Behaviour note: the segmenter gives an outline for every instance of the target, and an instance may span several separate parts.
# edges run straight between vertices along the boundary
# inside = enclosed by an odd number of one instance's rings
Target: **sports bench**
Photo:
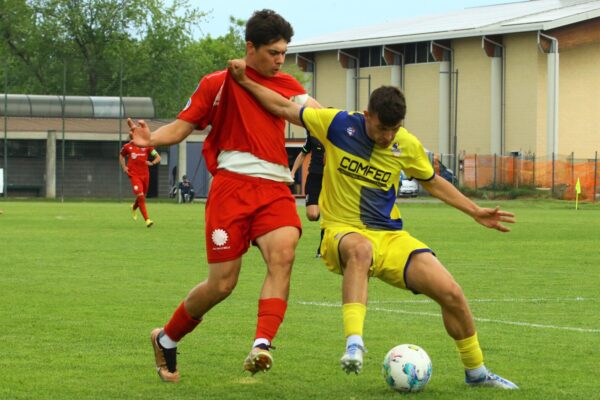
[[[10,194],[14,192],[20,192],[35,193],[35,196],[38,197],[40,196],[42,189],[42,185],[36,184],[24,184],[8,183],[7,186],[7,192]]]

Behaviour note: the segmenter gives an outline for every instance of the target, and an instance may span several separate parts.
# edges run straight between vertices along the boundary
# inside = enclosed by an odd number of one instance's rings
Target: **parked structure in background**
[[[578,0],[537,0],[470,8],[465,10],[406,19],[326,35],[290,44],[287,62],[297,64],[312,80],[313,96],[322,103],[345,109],[361,110],[365,108],[371,88],[392,84],[402,88],[411,107],[404,125],[415,133],[427,148],[436,153],[446,166],[456,172],[459,168],[459,154],[466,154],[466,165],[474,154],[507,157],[513,154],[536,154],[538,160],[562,160],[574,153],[580,158],[593,159],[600,146],[600,136],[595,117],[600,106],[600,75],[596,72],[600,61],[600,1]]]
[[[600,149],[600,131],[596,119],[600,105],[600,9],[600,0],[535,0],[471,8],[460,11],[430,15],[345,31],[290,44],[286,64],[297,64],[309,79],[309,93],[321,103],[344,109],[363,110],[371,89],[392,84],[402,88],[411,107],[405,124],[458,180],[459,186],[473,187],[527,186],[546,188],[556,197],[571,196],[577,177],[581,179],[581,200],[595,199],[600,191],[597,153]],[[114,157],[127,132],[123,116],[146,119],[152,130],[170,121],[154,119],[153,99],[125,97],[49,96],[0,94],[0,111],[4,124],[4,134],[0,139],[0,168],[4,169],[4,196],[115,197],[129,190],[126,180],[120,183],[118,162]],[[198,131],[179,145],[158,150],[164,160],[154,173],[156,195],[166,197],[172,184],[188,174],[198,197],[206,197],[211,178],[200,155],[206,134]],[[305,137],[304,130],[289,127],[286,133],[290,164],[294,160]],[[176,180],[169,182],[169,172],[178,165]],[[5,80],[5,92],[10,90],[9,75]],[[65,75],[64,87],[68,88],[69,77]]]

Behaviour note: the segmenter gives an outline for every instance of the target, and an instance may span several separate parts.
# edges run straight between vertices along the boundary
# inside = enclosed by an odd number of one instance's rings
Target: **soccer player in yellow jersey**
[[[229,71],[239,84],[255,96],[268,111],[308,130],[324,145],[327,156],[319,205],[322,217],[322,227],[325,231],[321,252],[328,269],[343,276],[343,322],[347,348],[341,359],[342,370],[359,374],[362,367],[365,348],[362,339],[368,292],[368,277],[374,276],[391,285],[430,297],[440,305],[444,325],[449,335],[454,339],[465,369],[467,385],[517,389],[517,385],[489,371],[485,366],[472,315],[462,289],[435,256],[430,248],[404,230],[399,210],[395,203],[401,171],[418,180],[429,193],[467,214],[483,226],[505,232],[510,230],[502,223],[515,223],[514,214],[495,208],[482,208],[463,195],[451,184],[435,173],[420,141],[401,126],[407,109],[402,91],[394,87],[384,86],[376,89],[370,97],[367,112],[353,113],[332,109],[303,108],[246,77],[244,60],[232,60],[229,65]]]

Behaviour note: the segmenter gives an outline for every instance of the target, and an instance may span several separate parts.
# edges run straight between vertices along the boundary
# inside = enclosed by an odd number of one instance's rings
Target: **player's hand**
[[[127,118],[127,122],[130,129],[129,134],[133,142],[137,146],[142,147],[146,147],[150,146],[150,142],[151,136],[150,131],[147,125],[144,120],[139,120],[137,125],[131,118]]]
[[[240,83],[246,78],[245,72],[246,66],[245,60],[241,59],[228,60],[228,69],[230,73],[235,80]]]
[[[482,225],[492,229],[495,229],[502,232],[508,232],[511,230],[501,223],[511,223],[511,224],[516,222],[514,214],[510,212],[506,211],[502,211],[498,205],[494,208],[480,208],[477,213],[474,217],[475,220]]]

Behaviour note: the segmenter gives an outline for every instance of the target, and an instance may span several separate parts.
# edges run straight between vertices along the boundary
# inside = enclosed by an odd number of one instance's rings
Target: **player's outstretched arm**
[[[495,208],[482,208],[465,196],[449,182],[437,174],[432,180],[420,183],[431,195],[438,198],[448,204],[468,214],[483,226],[503,232],[508,232],[511,230],[502,223],[516,223],[514,214],[510,212],[501,210],[499,206]]]
[[[274,91],[259,84],[247,77],[245,73],[246,64],[244,60],[237,59],[228,61],[228,68],[230,73],[235,80],[255,97],[266,110],[275,115],[283,118],[296,125],[302,126],[300,119],[300,112],[301,106],[283,97]]]
[[[126,119],[130,129],[129,132],[134,144],[140,147],[157,146],[174,144],[179,143],[185,139],[195,128],[195,126],[189,122],[178,119],[168,124],[163,126],[151,133],[149,128],[144,120],[138,120],[136,124],[131,118]]]

